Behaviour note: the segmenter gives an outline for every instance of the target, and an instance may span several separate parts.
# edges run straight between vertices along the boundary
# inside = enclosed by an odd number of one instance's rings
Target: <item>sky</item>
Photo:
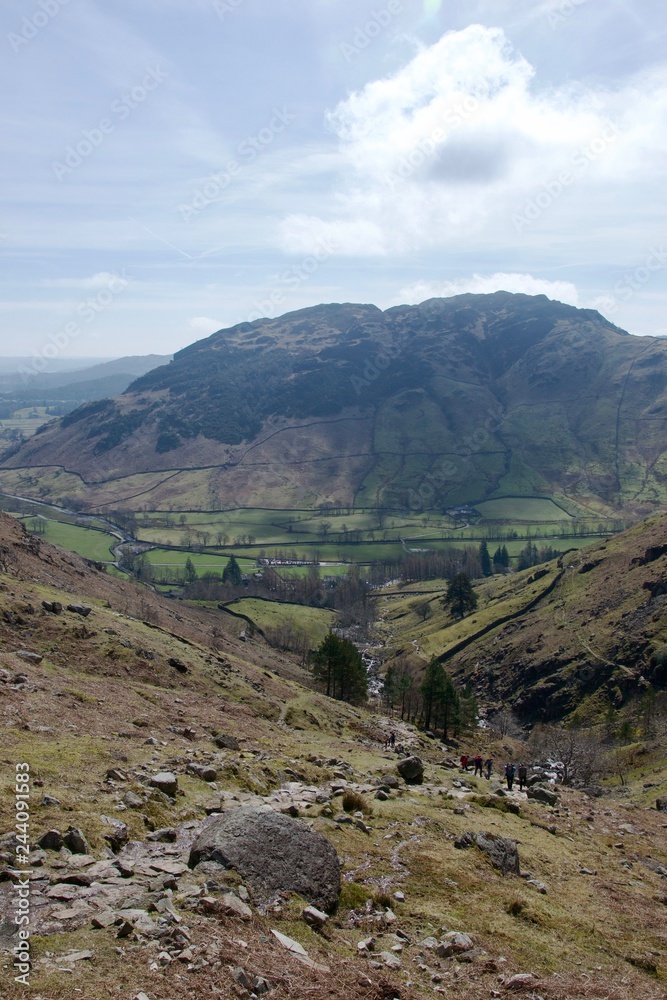
[[[91,0],[4,0],[0,14],[1,196],[0,219],[0,355],[32,355],[37,366],[51,359],[171,353],[223,327],[324,302],[371,302],[382,308],[465,292],[523,291],[594,309],[634,335],[667,335],[667,240],[665,194],[667,171],[667,7],[662,0]]]

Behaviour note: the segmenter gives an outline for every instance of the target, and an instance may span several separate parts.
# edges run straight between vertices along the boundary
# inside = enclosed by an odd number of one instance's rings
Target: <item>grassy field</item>
[[[118,543],[118,539],[110,533],[98,529],[79,526],[69,523],[40,518],[40,524],[43,529],[43,535],[40,530],[40,537],[53,544],[58,545],[91,560],[103,562],[112,562],[114,557],[111,551],[112,546]],[[22,519],[28,528],[35,524],[35,518]]]
[[[531,497],[505,497],[487,501],[475,505],[485,520],[505,520],[525,522],[551,522],[572,519],[569,514],[550,499]]]
[[[0,421],[0,431],[7,430],[17,430],[21,431],[25,438],[32,437],[39,427],[55,418],[47,414],[45,407],[36,406],[17,410],[13,413],[11,417]]]
[[[296,628],[307,633],[313,646],[318,646],[334,623],[334,613],[326,609],[313,608],[297,605],[282,604],[251,598],[246,598],[229,605],[230,610],[246,615],[259,627],[264,631],[278,629],[290,623]]]

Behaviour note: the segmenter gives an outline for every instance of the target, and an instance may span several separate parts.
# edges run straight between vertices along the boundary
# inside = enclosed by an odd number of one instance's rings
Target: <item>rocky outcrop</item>
[[[520,867],[517,843],[509,838],[500,837],[492,833],[484,832],[475,833],[470,830],[455,840],[455,847],[463,849],[475,846],[489,856],[494,867],[500,870],[503,875],[513,874],[520,875]]]

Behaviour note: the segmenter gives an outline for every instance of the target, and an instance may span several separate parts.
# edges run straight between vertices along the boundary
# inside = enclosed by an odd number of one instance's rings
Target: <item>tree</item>
[[[604,772],[606,768],[605,754],[599,738],[593,731],[573,726],[566,728],[562,726],[547,724],[535,728],[531,734],[529,745],[533,757],[551,765],[560,772],[562,784],[588,783],[596,776]]]
[[[458,573],[448,584],[447,590],[442,605],[450,608],[452,614],[459,619],[475,610],[477,606],[477,596],[466,573]]]
[[[505,569],[509,568],[509,554],[506,545],[503,544],[502,546],[498,546],[493,556],[493,564]]]
[[[196,567],[190,557],[188,556],[185,563],[184,571],[186,584],[191,585],[195,582],[197,575]]]
[[[222,578],[223,584],[229,584],[233,586],[239,586],[242,582],[242,574],[239,566],[233,554],[229,559],[223,571]]]
[[[448,739],[449,729],[458,725],[460,718],[460,698],[452,681],[440,661],[433,657],[427,666],[420,690],[422,697],[422,710],[425,729],[430,729],[432,719],[434,729],[442,728],[444,740]]]
[[[322,684],[327,695],[338,700],[354,703],[364,702],[367,697],[367,672],[362,658],[353,642],[341,637],[330,631],[318,648],[313,659],[313,673],[315,680]]]
[[[425,601],[426,602],[422,602],[415,607],[415,612],[424,622],[431,614],[431,608],[429,602]]]
[[[432,715],[442,696],[445,682],[445,672],[441,662],[433,656],[426,668],[424,679],[420,686],[423,702],[423,717],[425,729],[430,729]]]
[[[479,548],[479,554],[481,566],[481,572],[484,577],[488,577],[492,575],[492,567],[486,540],[481,540]]]

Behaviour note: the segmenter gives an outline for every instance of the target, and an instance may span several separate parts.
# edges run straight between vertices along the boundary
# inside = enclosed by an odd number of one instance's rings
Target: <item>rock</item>
[[[267,902],[279,891],[294,891],[319,908],[330,910],[337,904],[340,893],[340,866],[337,854],[330,842],[301,822],[267,808],[242,807],[215,817],[208,821],[194,842],[190,853],[189,864],[193,868],[202,861],[214,861],[237,870],[258,900]]]
[[[140,808],[144,805],[143,800],[135,793],[129,790],[123,797],[122,802],[129,808],[134,808],[132,809]]]
[[[87,617],[91,612],[91,607],[80,604],[67,604],[67,610],[71,612],[79,615],[83,617]]]
[[[207,782],[215,781],[217,777],[217,769],[211,766],[200,765],[195,763],[189,763],[186,767],[187,772]]]
[[[428,936],[419,943],[420,947],[429,950],[433,950],[438,948],[439,944],[438,940],[432,936]]]
[[[174,668],[180,673],[184,674],[188,672],[188,668],[179,658],[172,657],[167,660],[168,664]]]
[[[55,959],[56,963],[68,963],[86,960],[90,960],[93,956],[93,952],[86,950],[84,951],[79,951],[60,956]]]
[[[59,851],[63,846],[63,838],[61,833],[56,830],[51,830],[43,834],[41,838],[37,841],[37,845],[44,850],[50,850]]]
[[[272,988],[271,983],[265,978],[260,976],[255,978],[251,986],[252,991],[256,996],[260,996],[270,992]]]
[[[419,784],[423,783],[424,767],[422,760],[416,756],[411,756],[399,762],[397,766],[397,770],[407,784]]]
[[[38,664],[42,662],[43,656],[37,653],[26,650],[17,650],[15,655],[27,662]]]
[[[516,974],[504,981],[505,990],[520,990],[532,987],[537,981],[536,976],[531,973],[522,973]]]
[[[84,835],[80,829],[70,826],[63,837],[63,845],[74,854],[79,854],[86,855],[90,854],[90,848]]]
[[[232,977],[236,983],[244,989],[250,990],[252,981],[245,969],[241,967],[235,967],[231,969]]]
[[[225,734],[219,734],[214,737],[214,742],[218,747],[223,749],[240,750],[240,745],[237,739],[234,738]]]
[[[111,910],[105,910],[95,915],[91,921],[93,928],[98,929],[104,929],[109,927],[115,923],[116,917],[115,913]]]
[[[387,968],[397,969],[401,969],[401,961],[399,956],[389,951],[384,951],[379,953],[379,957]]]
[[[312,906],[307,906],[302,913],[303,918],[311,927],[320,928],[327,922],[328,918],[327,914]]]
[[[172,772],[161,772],[150,779],[151,786],[171,797],[175,796],[178,786],[178,779]]]
[[[465,933],[457,931],[451,931],[444,935],[436,949],[436,953],[441,957],[448,957],[470,951],[474,948],[474,944],[471,938]]]
[[[375,951],[376,940],[373,936],[365,939],[360,940],[357,944],[357,950],[362,953]]]
[[[62,614],[62,604],[56,601],[51,602],[47,601],[42,601],[42,607],[48,612],[58,615]]]
[[[109,780],[124,782],[128,781],[128,775],[123,771],[117,768],[110,768],[106,773],[105,777]]]
[[[558,794],[552,787],[541,784],[535,784],[527,789],[527,795],[528,799],[535,800],[551,806],[555,806],[559,800]]]
[[[374,796],[375,799],[381,801],[387,801],[390,796],[385,790],[379,789]]]
[[[491,833],[474,832],[468,831],[455,840],[454,844],[455,848],[464,849],[475,846],[489,855],[493,865],[505,874],[515,874],[520,875],[520,868],[518,850],[516,842],[507,838],[503,838]]]
[[[233,893],[229,892],[221,895],[217,901],[218,908],[224,915],[239,918],[244,921],[248,921],[252,919],[252,911],[250,907]]]
[[[59,799],[49,795],[44,795],[40,801],[39,805],[43,807],[53,806],[57,806],[61,804]]]
[[[399,781],[394,775],[386,774],[381,777],[380,781],[380,785],[385,786],[391,789],[395,789],[399,787]]]
[[[393,893],[393,898],[398,902],[405,902],[405,895],[402,891],[398,890]]]
[[[660,797],[656,799],[656,809],[659,811],[667,811],[667,797]]]
[[[134,1000],[151,1000],[145,992],[140,992],[131,999]]]
[[[146,837],[147,841],[167,843],[174,843],[178,838],[178,831],[174,828],[162,828],[150,833]]]
[[[531,878],[527,880],[526,884],[532,885],[539,893],[547,895],[548,891],[547,886],[539,880]]]

